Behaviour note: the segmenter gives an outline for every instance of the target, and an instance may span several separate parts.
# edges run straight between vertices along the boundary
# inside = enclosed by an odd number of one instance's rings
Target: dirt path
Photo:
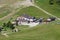
[[[32,4],[32,5],[42,11],[46,14],[57,18],[59,21],[60,19],[60,18],[59,18],[56,16],[46,11],[40,7],[33,3]],[[33,2],[34,2],[34,1],[33,0]]]
[[[1,18],[0,17],[0,21],[12,16],[14,13],[15,15],[15,10],[9,14],[8,15]]]
[[[0,8],[5,6],[7,4],[2,4],[1,6],[0,4]]]
[[[21,2],[14,3],[14,5],[17,8],[22,5],[29,7],[29,6],[33,6],[44,12],[44,13],[57,18],[58,20],[60,20],[60,18],[58,18],[57,16],[53,15],[52,14],[46,11],[40,7],[31,2],[30,0],[26,0]],[[11,12],[10,14],[8,14],[7,16],[5,16],[3,18],[0,18],[0,20],[4,20],[5,18],[9,17],[15,14],[17,11],[14,10],[14,11]],[[19,11],[19,10],[18,11]]]
[[[20,1],[15,3],[12,5],[10,5],[16,8],[19,8],[19,6],[23,6],[21,5],[26,6],[33,6],[31,1],[29,0],[23,0],[25,1]]]
[[[19,25],[28,25],[30,27],[34,27],[38,25],[39,23],[38,21],[37,23],[33,22],[29,23],[23,22]]]
[[[56,17],[58,16],[53,15],[50,13],[46,11],[40,7],[36,5],[34,5],[35,7],[44,12],[44,13],[57,18],[59,21],[60,19],[60,18]]]
[[[30,0],[24,0],[26,1],[19,2],[12,4],[15,6],[12,6],[18,8],[22,5],[27,7],[32,6],[32,2],[31,4]],[[15,13],[19,11],[20,10],[15,11],[17,10],[13,10],[11,13],[6,16],[5,16],[1,18],[0,17],[0,21],[10,17],[14,15]]]

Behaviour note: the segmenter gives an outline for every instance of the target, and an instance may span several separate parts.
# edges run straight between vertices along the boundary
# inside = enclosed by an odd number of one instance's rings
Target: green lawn
[[[40,10],[32,6],[29,7],[25,8],[24,8],[20,10],[20,11],[15,14],[16,15],[28,14],[29,15],[38,17],[45,17],[45,18],[49,16]],[[44,15],[45,15],[46,16],[44,16]]]
[[[60,24],[57,24],[57,22],[60,22],[56,20],[55,22],[52,22],[48,24],[39,24],[38,26],[31,28],[30,28],[27,26],[18,26],[17,29],[18,27],[21,31],[14,33],[9,34],[9,37],[8,38],[4,36],[0,35],[0,40],[60,40]],[[50,16],[46,14],[40,10],[34,7],[31,6],[27,8],[20,9],[20,11],[19,11],[14,15],[12,17],[13,19],[12,20],[16,19],[17,17],[18,16],[19,16],[25,13],[31,15],[32,16],[36,16],[37,18],[41,17],[48,18]],[[0,24],[4,22],[6,22],[10,20],[10,17],[8,17],[4,20],[0,21]]]
[[[39,6],[43,9],[54,15],[58,17],[60,17],[60,6],[55,3],[54,5],[49,5],[49,0],[35,0],[35,4]]]
[[[22,29],[21,28],[22,27],[24,26],[20,26],[20,27],[21,31],[18,31],[20,32],[10,34],[8,38],[4,37],[5,36],[0,35],[0,40],[60,40],[60,26],[59,28],[60,25],[53,23],[54,24],[49,23],[49,24],[38,25],[38,26],[32,28]]]

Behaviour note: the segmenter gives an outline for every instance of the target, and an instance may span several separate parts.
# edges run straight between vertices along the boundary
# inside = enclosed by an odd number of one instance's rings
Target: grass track
[[[60,24],[56,24],[57,21],[48,24],[39,25],[33,28],[26,28],[26,29],[24,29],[25,28],[25,26],[19,26],[19,29],[21,29],[21,31],[16,33],[9,34],[10,37],[7,38],[1,35],[0,35],[0,40],[60,40]],[[39,18],[39,17],[44,17],[46,18],[50,16],[47,15],[45,13],[34,7],[28,7],[28,8],[24,8],[17,12],[12,18],[13,18],[12,20],[16,18],[18,16],[22,15],[23,13],[26,13],[30,15],[35,16]],[[9,19],[8,18],[3,21],[4,22],[8,21],[10,18]],[[1,20],[0,23],[2,23]],[[41,0],[43,2],[42,0]],[[45,2],[45,1],[44,1]],[[41,5],[42,5],[42,4]],[[58,15],[58,14],[57,14]],[[58,16],[59,17],[59,16]],[[23,28],[22,28],[23,27]]]
[[[55,4],[53,6],[49,5],[49,0],[35,0],[35,3],[43,9],[54,15],[58,17],[60,17],[60,7],[59,9],[60,6],[59,6]],[[37,3],[37,1],[38,1],[38,2]]]

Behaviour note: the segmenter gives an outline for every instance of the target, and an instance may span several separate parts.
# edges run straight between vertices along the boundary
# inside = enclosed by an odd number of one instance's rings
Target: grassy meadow
[[[55,5],[49,5],[49,0],[35,0],[35,4],[36,4],[42,8],[43,9],[54,15],[58,17],[60,17],[60,6],[55,3],[53,4]]]
[[[42,23],[44,24],[40,24],[36,26],[31,28],[27,26],[17,26],[17,28],[21,31],[14,33],[16,32],[11,32],[10,28],[9,30],[8,28],[8,33],[11,33],[7,35],[10,37],[6,37],[2,35],[0,35],[0,40],[60,40],[60,22],[59,24],[60,21],[58,20],[51,22],[47,24],[45,23],[46,24]],[[18,8],[17,10],[20,10],[13,15],[14,16],[8,17],[4,20],[2,20],[0,21],[0,25],[2,25],[2,23],[7,22],[10,20],[13,21],[19,16],[24,15],[22,14],[27,14],[31,16],[35,16],[36,18],[40,18],[41,17],[46,18],[51,17],[40,10],[32,6],[29,7],[21,9]],[[35,0],[35,4],[42,8],[43,9],[58,17],[60,17],[60,11],[59,6],[55,4],[52,6],[48,4],[48,1],[50,0]],[[3,13],[2,15],[4,15]],[[0,14],[0,16],[1,16],[1,15]],[[12,19],[11,20],[11,18],[12,18]]]

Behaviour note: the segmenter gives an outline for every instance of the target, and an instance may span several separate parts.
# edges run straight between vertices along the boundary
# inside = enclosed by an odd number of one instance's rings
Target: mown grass
[[[49,0],[35,0],[35,4],[36,4],[42,8],[43,9],[54,15],[58,17],[60,17],[60,7],[59,9],[60,6],[55,3],[53,4],[55,5],[50,5],[49,2]]]

